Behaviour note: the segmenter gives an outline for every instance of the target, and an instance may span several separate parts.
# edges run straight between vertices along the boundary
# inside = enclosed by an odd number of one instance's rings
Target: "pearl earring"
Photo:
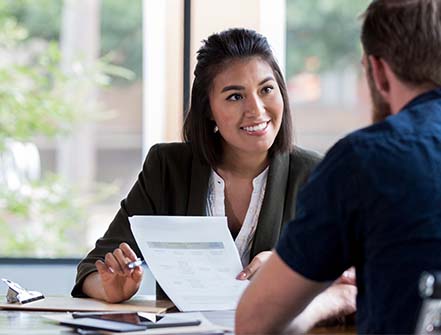
[[[218,126],[216,124],[214,128],[214,133],[217,133],[219,130]]]

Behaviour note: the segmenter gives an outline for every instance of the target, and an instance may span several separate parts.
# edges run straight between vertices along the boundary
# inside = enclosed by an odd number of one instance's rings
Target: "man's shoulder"
[[[356,130],[348,134],[345,138],[345,143],[354,145],[359,144],[368,143],[372,143],[372,141],[381,141],[384,137],[389,135],[394,132],[394,128],[391,124],[387,118],[385,121],[379,122]]]
[[[376,157],[381,153],[386,153],[390,151],[394,151],[396,147],[396,142],[409,141],[409,130],[398,124],[392,115],[385,120],[354,131],[349,134],[337,143],[338,151],[346,154],[350,153],[353,155],[366,159],[372,155]]]

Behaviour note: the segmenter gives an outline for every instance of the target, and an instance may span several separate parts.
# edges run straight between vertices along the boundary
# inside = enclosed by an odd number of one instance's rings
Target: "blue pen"
[[[135,261],[127,263],[127,267],[130,269],[134,269],[136,267],[140,266],[145,263],[145,261],[139,258],[138,257]]]

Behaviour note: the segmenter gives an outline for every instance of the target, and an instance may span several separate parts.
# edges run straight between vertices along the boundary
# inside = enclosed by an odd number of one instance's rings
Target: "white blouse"
[[[268,172],[268,166],[263,172],[253,179],[253,189],[248,209],[240,231],[235,240],[235,244],[238,250],[243,266],[248,265],[253,240],[265,192]],[[225,184],[223,179],[212,169],[211,175],[209,181],[206,211],[208,216],[225,216]]]

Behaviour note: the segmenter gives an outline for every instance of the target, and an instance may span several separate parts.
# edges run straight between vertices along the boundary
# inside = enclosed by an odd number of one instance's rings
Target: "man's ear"
[[[387,101],[389,101],[390,91],[390,87],[389,68],[388,64],[384,60],[384,59],[373,56],[368,56],[368,60],[370,64],[372,72],[372,76],[375,84],[378,91],[381,95]]]

